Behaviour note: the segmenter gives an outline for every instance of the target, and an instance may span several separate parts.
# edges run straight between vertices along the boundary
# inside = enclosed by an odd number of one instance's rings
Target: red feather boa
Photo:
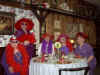
[[[21,53],[23,57],[23,61],[22,59],[23,63],[23,65],[22,65],[18,63],[17,64],[15,60],[14,62],[14,49],[9,43],[6,48],[6,56],[7,64],[12,67],[13,67],[15,73],[16,72],[20,72],[21,74],[22,75],[27,75],[27,73],[26,73],[28,69],[29,63],[29,57],[26,51],[26,50],[23,45],[19,44],[18,45],[18,49]]]

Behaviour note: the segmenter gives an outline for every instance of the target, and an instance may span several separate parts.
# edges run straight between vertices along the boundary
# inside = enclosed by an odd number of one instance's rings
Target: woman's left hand
[[[88,63],[89,63],[93,60],[94,56],[90,56],[89,58],[88,56]]]

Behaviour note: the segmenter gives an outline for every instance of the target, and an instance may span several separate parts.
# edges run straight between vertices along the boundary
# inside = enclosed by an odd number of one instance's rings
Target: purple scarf
[[[44,55],[46,51],[46,49],[47,43],[48,45],[48,49],[47,47],[48,54],[51,54],[52,52],[52,43],[51,39],[48,44],[46,41],[44,40],[43,39],[42,44],[41,50]]]

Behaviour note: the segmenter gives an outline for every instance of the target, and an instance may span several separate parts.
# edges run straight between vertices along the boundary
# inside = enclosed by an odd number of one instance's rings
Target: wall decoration
[[[55,20],[54,25],[55,30],[56,29],[60,29],[61,27],[61,22],[59,20]]]
[[[0,12],[0,35],[10,35],[14,33],[14,25],[13,27],[14,23],[14,14],[2,12]]]
[[[56,41],[61,34],[61,32],[56,32],[55,30],[54,35],[54,40]]]

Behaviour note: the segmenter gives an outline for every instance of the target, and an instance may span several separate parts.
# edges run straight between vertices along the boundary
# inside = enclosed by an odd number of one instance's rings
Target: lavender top
[[[50,39],[48,44],[44,39],[42,42],[42,45],[41,50],[43,54],[48,53],[48,54],[52,54],[53,47],[52,46],[53,43],[52,40],[51,41]]]
[[[67,46],[63,46],[60,48],[61,52],[65,53],[66,56],[69,52],[69,48],[65,47]]]
[[[80,46],[77,47],[74,51],[75,54],[78,55],[85,57],[88,59],[90,56],[94,56],[93,48],[87,43],[83,43],[85,44],[80,48]],[[90,69],[91,68],[94,68],[96,65],[96,58],[94,58],[89,64]]]

